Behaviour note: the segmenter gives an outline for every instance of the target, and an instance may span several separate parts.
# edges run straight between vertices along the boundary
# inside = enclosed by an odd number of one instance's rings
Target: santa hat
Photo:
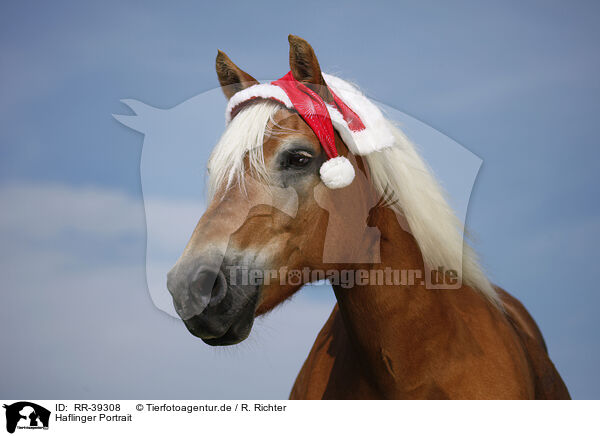
[[[343,156],[339,156],[335,146],[334,127],[351,152],[357,155],[366,155],[392,146],[395,141],[379,108],[353,86],[341,79],[327,74],[323,74],[328,89],[333,98],[331,104],[326,103],[318,94],[304,84],[294,79],[292,73],[288,72],[284,77],[269,84],[257,84],[244,89],[233,95],[229,101],[226,111],[226,123],[230,122],[246,103],[256,99],[267,99],[276,101],[288,108],[297,111],[317,136],[328,158],[320,168],[321,181],[331,189],[345,188],[353,181],[355,174],[352,164]]]

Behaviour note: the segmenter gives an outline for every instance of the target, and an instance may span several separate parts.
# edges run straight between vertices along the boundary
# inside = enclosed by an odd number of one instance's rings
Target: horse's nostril
[[[225,277],[223,272],[219,270],[215,279],[212,290],[211,295],[209,306],[213,307],[217,305],[222,301],[225,296],[227,292],[227,285]]]
[[[227,292],[227,286],[224,274],[219,270],[201,266],[193,276],[190,282],[190,289],[191,297],[196,300],[201,300],[207,305],[213,307],[219,304],[223,299]]]
[[[205,265],[198,266],[197,259],[196,262],[185,262],[178,265],[168,274],[167,286],[173,298],[175,308],[180,317],[185,320],[203,313],[205,309],[209,306],[213,307],[217,305],[223,300],[227,293],[227,285],[224,274],[217,268]]]

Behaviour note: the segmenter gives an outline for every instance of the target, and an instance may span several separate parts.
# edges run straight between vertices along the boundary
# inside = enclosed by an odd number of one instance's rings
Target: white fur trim
[[[351,184],[355,176],[354,168],[348,159],[342,156],[337,156],[324,162],[320,168],[320,173],[321,179],[326,186],[331,189],[337,189],[345,187]]]
[[[238,92],[232,96],[227,105],[225,116],[226,116],[226,123],[230,123],[232,111],[238,106],[248,100],[258,98],[269,99],[273,99],[284,105],[289,109],[293,109],[294,107],[291,101],[283,89],[277,86],[269,84],[257,84]]]
[[[337,77],[323,73],[323,76],[327,84],[339,98],[357,114],[365,126],[365,129],[360,131],[352,131],[348,128],[347,124],[337,109],[328,105],[329,112],[334,126],[351,151],[355,154],[360,155],[365,155],[391,147],[395,143],[395,138],[388,125],[380,109],[356,88],[349,83]]]
[[[354,155],[365,155],[391,147],[394,143],[395,139],[380,109],[356,88],[347,82],[337,77],[322,73],[325,80],[334,93],[360,117],[366,128],[358,132],[350,130],[341,113],[333,106],[327,105],[333,126]],[[226,111],[226,123],[230,122],[232,113],[236,107],[249,100],[259,98],[276,100],[289,109],[294,109],[293,104],[285,92],[280,87],[266,83],[254,85],[237,93],[229,100]]]

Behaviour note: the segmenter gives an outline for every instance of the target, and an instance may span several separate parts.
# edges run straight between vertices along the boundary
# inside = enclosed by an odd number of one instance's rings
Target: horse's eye
[[[307,166],[311,162],[312,158],[312,154],[306,151],[298,150],[287,152],[286,155],[284,166],[294,168],[301,168]]]

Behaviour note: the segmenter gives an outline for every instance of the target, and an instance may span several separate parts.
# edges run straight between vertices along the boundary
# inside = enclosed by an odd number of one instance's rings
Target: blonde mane
[[[462,224],[449,205],[439,184],[417,151],[415,147],[400,129],[388,120],[389,127],[395,138],[394,147],[364,156],[369,168],[373,184],[380,196],[387,193],[392,195],[390,206],[395,212],[403,214],[406,218],[411,231],[421,251],[425,264],[435,268],[442,266],[447,270],[454,270],[460,272],[464,284],[479,291],[492,302],[501,307],[499,296],[480,266],[477,255],[467,242],[464,236]]]
[[[440,186],[414,146],[399,128],[388,120],[389,127],[395,138],[395,146],[363,156],[369,167],[373,184],[379,195],[388,199],[387,205],[395,211],[405,216],[411,231],[421,251],[425,264],[435,268],[442,266],[447,270],[458,271],[464,284],[477,290],[497,306],[502,307],[497,293],[480,266],[476,253],[465,241],[462,225],[449,205]],[[242,109],[230,123],[215,147],[208,164],[209,178],[209,195],[211,199],[219,187],[244,186],[244,156],[248,156],[249,172],[262,179],[269,178],[265,166],[262,146],[269,122],[282,106],[274,101],[259,100]]]
[[[232,119],[212,152],[208,164],[208,195],[210,201],[220,187],[228,188],[234,185],[244,186],[244,157],[248,156],[250,172],[260,180],[268,180],[268,175],[265,165],[262,145],[268,128],[269,121],[273,121],[274,115],[283,107],[279,104],[269,100],[263,100],[246,106]]]

